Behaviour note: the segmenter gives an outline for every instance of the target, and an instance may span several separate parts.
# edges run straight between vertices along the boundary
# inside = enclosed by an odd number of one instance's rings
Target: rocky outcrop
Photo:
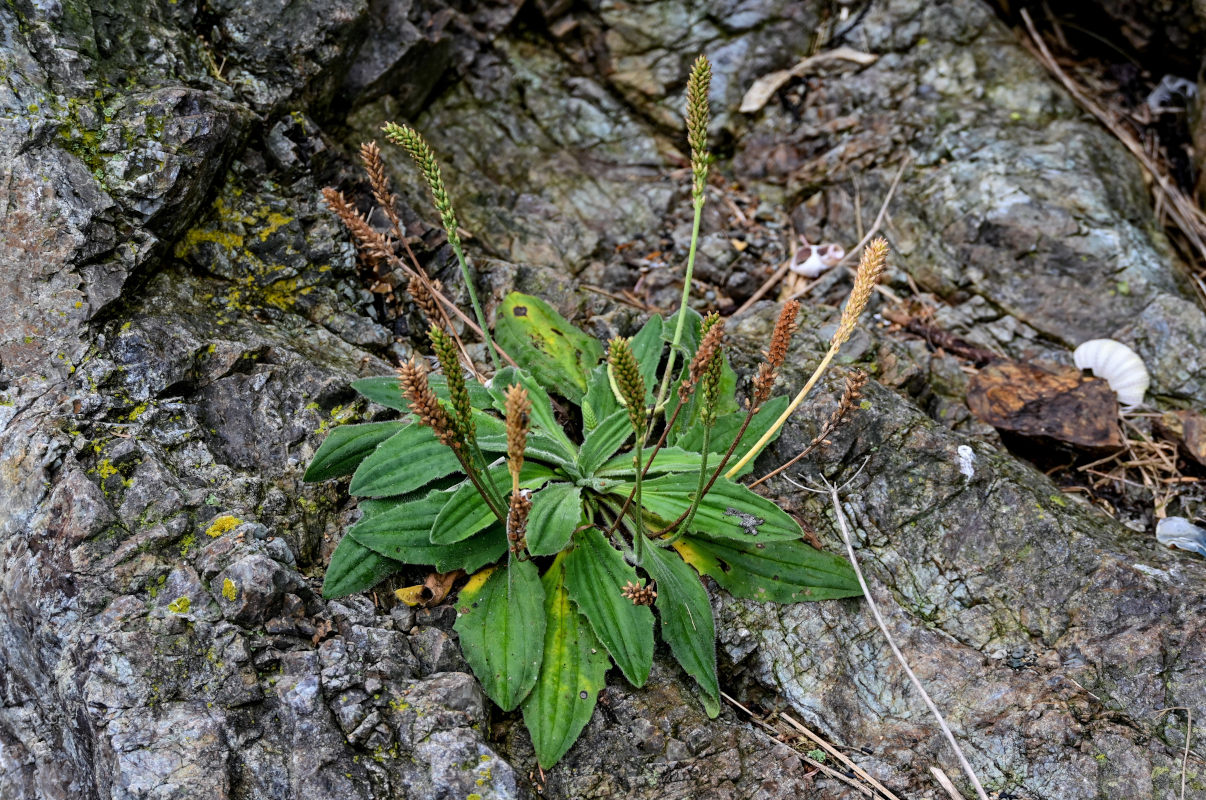
[[[1153,371],[1153,397],[1167,405],[1206,406],[1206,320],[1157,226],[1136,165],[1049,81],[981,4],[877,3],[848,36],[880,58],[869,68],[837,67],[790,84],[755,116],[734,111],[753,79],[803,58],[825,9],[796,3],[489,4],[474,8],[386,0],[150,5],[109,0],[91,5],[14,3],[0,7],[0,200],[0,498],[0,796],[7,798],[530,798],[852,797],[729,709],[710,722],[668,659],[643,691],[614,678],[582,739],[542,782],[523,727],[489,706],[457,649],[451,609],[387,609],[379,595],[324,602],[318,593],[325,561],[355,511],[340,486],[302,484],[302,470],[331,426],[376,415],[347,386],[411,353],[410,322],[366,288],[348,241],[321,205],[320,186],[359,187],[351,153],[386,118],[409,118],[440,152],[490,299],[518,285],[590,317],[599,333],[631,329],[637,315],[568,278],[671,307],[688,214],[676,113],[690,60],[702,49],[713,56],[717,169],[763,199],[734,209],[712,196],[699,268],[705,301],[746,296],[784,255],[789,220],[814,241],[855,242],[907,156],[888,231],[896,252],[888,289],[908,292],[908,279],[945,300],[937,320],[969,341],[1016,356],[1064,359],[1081,339],[1111,334],[1137,347]],[[860,476],[844,493],[866,571],[898,637],[992,790],[1023,798],[1168,797],[1179,788],[1185,719],[1172,706],[1206,719],[1206,566],[1066,495],[968,418],[959,398],[967,380],[950,357],[864,329],[842,355],[877,372],[863,408],[793,478]],[[926,767],[951,759],[859,601],[765,607],[714,593],[727,691],[788,707],[903,796],[932,790]],[[419,255],[458,292],[459,279],[403,158],[388,152]],[[769,488],[832,549],[839,545],[831,509],[782,480]],[[829,380],[765,462],[791,455],[816,432],[841,389]],[[792,385],[818,356],[834,316],[819,303],[793,357]],[[746,368],[774,319],[766,302],[732,322]],[[814,296],[839,297],[848,278],[838,270],[824,277]],[[958,446],[974,449],[974,475],[959,471]],[[1188,786],[1200,793],[1201,758],[1190,755]],[[1202,498],[1186,492],[1182,511],[1202,514]]]

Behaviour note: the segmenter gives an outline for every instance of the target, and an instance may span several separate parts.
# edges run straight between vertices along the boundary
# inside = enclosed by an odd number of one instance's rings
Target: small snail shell
[[[1159,542],[1167,546],[1196,552],[1206,556],[1206,529],[1193,524],[1183,517],[1169,517],[1158,521],[1156,528],[1156,537]]]
[[[1094,375],[1107,381],[1123,406],[1140,405],[1150,384],[1150,377],[1142,360],[1132,349],[1115,340],[1105,339],[1088,340],[1076,348],[1073,355],[1076,366],[1081,369],[1089,369]]]
[[[828,269],[840,262],[845,255],[844,249],[838,244],[809,245],[805,244],[797,252],[790,266],[791,271],[809,278],[815,278]]]

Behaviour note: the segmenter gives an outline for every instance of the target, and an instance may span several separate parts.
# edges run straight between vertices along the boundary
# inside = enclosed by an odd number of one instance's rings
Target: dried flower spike
[[[693,175],[693,195],[697,202],[702,199],[710,158],[707,148],[707,132],[710,114],[708,98],[711,76],[711,66],[707,58],[701,54],[692,65],[687,87],[686,117]]]
[[[651,585],[643,587],[636,583],[628,581],[621,591],[622,595],[629,600],[635,605],[652,606],[658,594]]]
[[[530,490],[514,490],[511,495],[509,509],[507,517],[507,535],[511,554],[517,555],[526,548],[526,529],[532,505]]]
[[[836,349],[848,340],[854,329],[859,317],[869,301],[873,289],[884,269],[889,248],[885,239],[879,236],[866,246],[861,257],[854,285],[831,343],[831,348]]]
[[[622,337],[617,337],[609,341],[608,361],[622,400],[627,408],[631,424],[638,438],[643,435],[646,419],[645,396],[646,391],[644,381],[628,340]]]
[[[429,385],[426,368],[413,358],[398,369],[404,398],[409,402],[409,407],[420,423],[431,428],[441,442],[459,454],[464,452],[464,443],[447,412],[439,402]]]
[[[775,326],[770,345],[767,351],[765,360],[760,364],[758,372],[753,382],[753,392],[752,405],[755,411],[769,399],[778,371],[784,362],[790,345],[790,341],[796,329],[796,320],[800,307],[798,299],[785,302]]]
[[[321,191],[329,208],[336,214],[351,233],[362,253],[373,262],[381,262],[390,258],[394,253],[387,237],[372,227],[348,202],[341,192],[331,187],[326,187]]]
[[[434,326],[441,325],[443,319],[436,299],[432,291],[442,291],[442,284],[436,279],[430,279],[430,286],[416,275],[411,277],[408,283],[408,290],[419,309],[430,325]]]
[[[400,221],[396,210],[396,198],[391,189],[379,148],[375,142],[366,142],[361,145],[360,154],[361,160],[369,179],[374,198],[389,220],[395,235],[402,236]]]
[[[513,383],[507,388],[505,400],[508,466],[512,478],[513,494],[517,491],[520,471],[523,463],[527,437],[530,426],[531,403],[526,388]]]

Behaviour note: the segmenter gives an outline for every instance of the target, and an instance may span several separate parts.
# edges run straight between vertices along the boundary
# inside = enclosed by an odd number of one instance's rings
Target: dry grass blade
[[[1120,124],[1115,116],[1107,111],[1091,98],[1086,91],[1061,68],[1037,31],[1026,8],[1021,8],[1020,13],[1031,39],[1036,58],[1052,73],[1079,104],[1101,122],[1132,154],[1152,178],[1157,206],[1165,208],[1178,229],[1190,243],[1202,261],[1206,263],[1206,213],[1188,196],[1177,187],[1136,136]],[[1206,304],[1206,287],[1199,282],[1199,287],[1202,291],[1202,301]]]
[[[947,775],[939,768],[934,765],[929,768],[931,773],[937,781],[953,800],[964,800],[963,796],[959,793]]]
[[[806,753],[796,749],[798,756],[811,766],[848,785],[874,800],[878,795],[878,789],[873,786],[865,785],[810,757]],[[756,716],[752,711],[730,696],[721,691],[722,698],[731,705],[746,714],[752,722],[772,734],[778,739],[783,738],[786,732],[777,728]]]
[[[854,762],[818,735],[790,716],[779,711],[777,716],[798,732],[815,743],[836,759],[877,790],[888,800],[900,800],[897,796],[880,783]]]

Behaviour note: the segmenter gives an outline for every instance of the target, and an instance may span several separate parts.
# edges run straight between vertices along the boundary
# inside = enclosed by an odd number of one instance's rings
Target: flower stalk
[[[654,407],[654,414],[659,413],[664,407],[670,384],[673,379],[676,359],[681,342],[691,286],[705,196],[706,182],[711,156],[707,149],[707,132],[710,114],[708,95],[711,78],[711,64],[702,53],[692,65],[687,87],[686,115],[693,181],[692,192],[694,212],[688,258],[683,281],[683,289],[666,368]],[[650,431],[638,435],[638,441],[645,441]]]
[[[455,253],[479,327],[495,370],[501,367],[464,253],[459,233],[459,224],[443,181],[439,165],[432,150],[420,134],[409,126],[386,123],[383,128],[387,138],[405,149],[421,172],[430,190],[434,204],[439,214],[449,242]]]
[[[877,236],[863,251],[853,287],[827,352],[819,365],[782,414],[766,432],[725,475],[732,479],[740,469],[760,452],[807,396],[852,333],[860,315],[865,308],[877,282],[885,267],[889,248],[885,239]]]

